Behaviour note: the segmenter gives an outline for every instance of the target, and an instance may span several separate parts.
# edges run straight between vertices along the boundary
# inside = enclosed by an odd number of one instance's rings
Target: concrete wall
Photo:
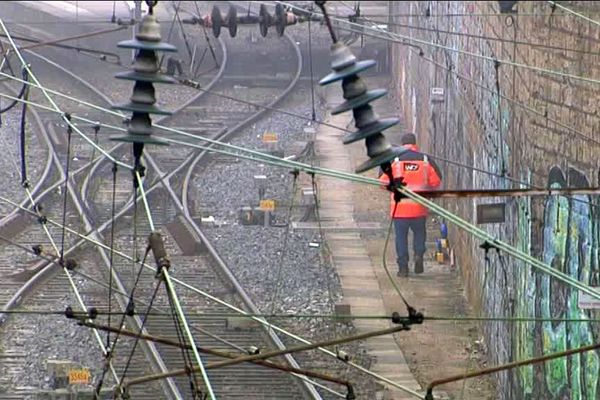
[[[505,171],[507,178],[497,177],[441,162],[446,188],[500,188],[521,187],[510,178],[543,187],[585,186],[597,184],[599,179],[600,125],[597,106],[600,96],[597,84],[549,75],[501,63],[496,67],[494,62],[420,44],[423,55],[414,47],[396,43],[392,51],[393,84],[392,95],[406,128],[417,133],[423,148],[442,157],[501,175]],[[416,38],[488,57],[600,79],[600,57],[583,52],[600,52],[600,27],[557,10],[553,13],[548,2],[519,2],[516,16],[498,15],[498,2],[402,2],[389,2],[394,23],[429,29],[417,30],[397,25],[389,26],[399,35]],[[483,226],[487,231],[585,283],[598,285],[600,237],[600,203],[598,197],[580,196],[576,199],[563,197],[507,200],[507,223]],[[598,318],[577,308],[577,292],[502,253],[490,252],[487,263],[479,241],[453,228],[450,239],[456,251],[469,300],[481,315],[566,318]],[[501,399],[532,399],[547,398],[596,399],[600,394],[598,387],[599,353],[592,352],[498,375]],[[594,343],[600,337],[599,324],[551,322],[502,323],[494,322],[482,326],[492,365]],[[447,200],[442,204],[467,220],[475,221],[475,204],[503,199]],[[565,6],[585,12],[593,8],[597,17],[600,6],[584,2],[562,2]],[[443,87],[446,92],[445,103],[430,103],[431,87]],[[580,53],[516,44],[520,41],[576,49]],[[442,33],[438,31],[448,31],[495,38],[505,38],[506,42]],[[513,101],[497,97],[497,84],[501,93]],[[438,14],[466,14],[459,17]],[[428,6],[431,17],[425,17]],[[464,78],[473,80],[485,90]]]

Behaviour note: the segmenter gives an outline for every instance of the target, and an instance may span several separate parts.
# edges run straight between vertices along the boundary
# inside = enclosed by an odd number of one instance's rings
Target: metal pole
[[[498,372],[505,370],[536,363],[545,362],[551,360],[585,352],[595,350],[600,348],[600,343],[590,345],[561,352],[553,353],[543,356],[509,363],[472,372],[453,376],[432,381],[428,386],[426,400],[433,400],[432,389],[437,386],[448,383]]]
[[[281,350],[274,350],[260,354],[244,356],[234,359],[211,363],[206,366],[211,368],[211,369],[224,367],[255,360],[261,360],[286,354],[315,349],[321,347],[333,346],[359,340],[364,340],[369,338],[391,334],[406,330],[410,330],[409,326],[401,325],[386,329],[368,332],[343,338],[337,338],[326,341],[296,346]]]
[[[216,398],[209,379],[203,364],[192,334],[181,306],[168,270],[163,268],[162,273],[168,294],[172,299],[176,309],[176,311],[182,324],[191,346],[197,363],[206,386],[207,391],[210,399],[216,400]]]
[[[109,326],[96,324],[83,320],[80,325],[104,331],[116,333],[124,336],[136,338],[185,349],[192,349],[192,346],[188,344],[182,344],[176,341],[152,335],[134,332],[127,330]],[[260,360],[253,360],[252,363],[266,367],[317,378],[347,386],[351,385],[348,381],[325,374],[297,368],[291,367],[270,361]],[[170,371],[163,374],[155,374],[144,376],[127,381],[125,387],[162,378],[180,375],[185,375],[187,371],[183,370]],[[234,359],[240,355],[223,351],[200,347],[197,347],[198,351],[203,353],[225,358]],[[81,312],[82,317],[86,316]],[[196,367],[195,370],[200,370]],[[149,379],[153,377],[156,379]],[[64,312],[59,313],[64,314]]]

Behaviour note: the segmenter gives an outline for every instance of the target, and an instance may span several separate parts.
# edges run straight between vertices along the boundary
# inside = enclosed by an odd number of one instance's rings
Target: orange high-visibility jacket
[[[403,147],[408,150],[397,157],[392,163],[392,176],[395,178],[402,177],[407,188],[416,192],[438,188],[441,183],[441,174],[438,168],[432,160],[429,160],[427,156],[419,152],[417,145],[404,145]],[[393,194],[391,194],[390,215],[394,218],[413,218],[427,216],[428,209],[412,200],[407,198],[403,198],[396,207]],[[389,182],[388,174],[382,173],[379,178],[383,185],[387,186]]]

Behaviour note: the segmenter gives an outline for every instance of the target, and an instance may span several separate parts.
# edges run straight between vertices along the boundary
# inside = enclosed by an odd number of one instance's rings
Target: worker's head
[[[406,133],[408,134],[404,134],[401,139],[401,145],[416,145],[416,136],[412,133]]]

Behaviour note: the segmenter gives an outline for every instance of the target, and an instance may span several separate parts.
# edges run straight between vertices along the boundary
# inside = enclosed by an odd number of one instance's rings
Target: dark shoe
[[[400,277],[408,277],[409,271],[408,272],[408,267],[400,267],[397,273],[397,276]]]
[[[415,257],[415,265],[414,270],[415,268],[415,274],[422,274],[424,271],[424,265],[423,258],[422,256],[420,257]]]

